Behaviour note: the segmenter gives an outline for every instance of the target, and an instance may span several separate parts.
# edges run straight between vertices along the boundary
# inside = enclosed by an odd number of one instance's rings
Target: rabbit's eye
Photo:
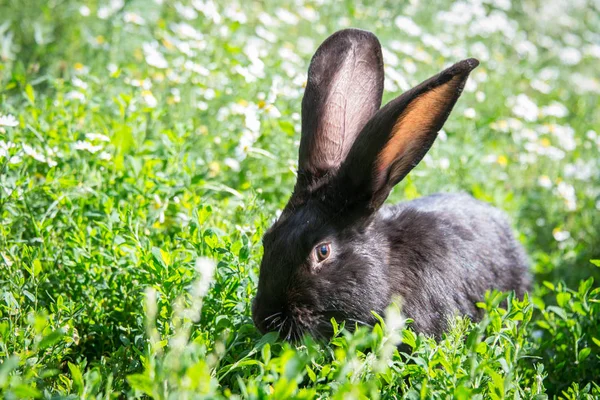
[[[325,243],[318,245],[315,249],[317,259],[319,262],[323,261],[328,258],[331,252],[331,245],[328,243]]]

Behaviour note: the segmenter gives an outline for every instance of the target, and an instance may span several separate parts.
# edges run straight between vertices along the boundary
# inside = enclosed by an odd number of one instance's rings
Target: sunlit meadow
[[[329,2],[319,1],[105,0],[0,0],[0,396],[4,398],[160,398],[459,398],[598,398],[600,394],[600,111],[600,2],[592,0],[527,0],[411,1]],[[536,278],[535,290],[523,302],[492,293],[480,305],[488,311],[479,325],[460,319],[442,341],[413,334],[398,308],[392,307],[377,326],[351,334],[333,320],[336,336],[327,344],[307,338],[297,346],[282,343],[272,334],[261,337],[250,319],[250,303],[256,287],[262,235],[287,200],[294,183],[300,127],[300,103],[309,59],[322,40],[338,29],[351,26],[374,31],[383,45],[386,77],[385,102],[456,61],[472,56],[481,60],[452,115],[429,154],[390,197],[390,203],[439,192],[464,191],[506,210],[528,251]]]

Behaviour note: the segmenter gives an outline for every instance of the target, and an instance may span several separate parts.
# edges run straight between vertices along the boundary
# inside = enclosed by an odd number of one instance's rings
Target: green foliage
[[[600,369],[600,238],[598,234],[600,199],[598,74],[600,12],[586,2],[435,2],[342,2],[282,1],[244,2],[112,0],[88,1],[3,0],[0,4],[0,345],[0,398],[29,398],[340,398],[598,398]],[[359,328],[352,334],[332,320],[336,334],[327,344],[307,337],[298,345],[283,343],[271,334],[261,337],[252,324],[250,306],[257,282],[261,237],[290,194],[295,179],[300,103],[307,65],[317,45],[331,32],[350,25],[376,31],[385,50],[387,100],[461,58],[476,56],[481,62],[430,154],[392,194],[391,203],[441,191],[466,191],[507,211],[529,252],[538,284],[524,301],[493,292],[480,305],[487,312],[480,324],[457,318],[451,331],[440,341],[414,334],[394,306],[373,329]]]
[[[536,298],[536,307],[540,310],[540,315],[532,332],[535,339],[532,354],[542,360],[545,365],[550,366],[546,383],[547,388],[555,393],[561,393],[568,398],[574,396],[566,394],[573,390],[572,381],[595,391],[600,389],[597,384],[598,374],[600,370],[600,332],[598,328],[600,321],[600,288],[594,288],[594,280],[590,278],[581,282],[577,291],[566,288],[563,283],[554,284],[547,282],[543,282],[547,292],[544,297],[550,299],[546,302],[540,298]]]

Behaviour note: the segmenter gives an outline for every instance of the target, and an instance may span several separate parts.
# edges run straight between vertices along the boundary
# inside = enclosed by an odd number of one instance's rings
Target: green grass
[[[594,2],[528,1],[507,7],[505,0],[478,4],[375,1],[359,6],[350,1],[319,6],[318,2],[282,2],[130,1],[2,0],[0,8],[0,108],[0,194],[0,396],[4,398],[223,398],[227,397],[274,398],[596,398],[600,395],[600,261],[600,217],[600,116],[598,112],[600,12]],[[414,334],[393,308],[373,330],[360,329],[352,336],[339,325],[330,343],[316,343],[309,338],[295,347],[256,332],[249,315],[262,251],[260,238],[290,194],[295,179],[300,103],[308,62],[319,43],[333,31],[349,26],[369,29],[378,35],[386,52],[386,101],[457,60],[471,56],[481,61],[447,125],[425,160],[393,191],[390,203],[437,192],[466,191],[505,210],[529,253],[536,276],[536,289],[522,302],[510,298],[505,308],[499,306],[504,295],[492,294],[482,302],[487,317],[477,325],[461,319],[441,342]]]

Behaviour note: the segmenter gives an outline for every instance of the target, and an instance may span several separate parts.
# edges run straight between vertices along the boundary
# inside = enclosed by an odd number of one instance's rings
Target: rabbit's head
[[[469,74],[479,63],[474,59],[461,61],[396,98],[380,109],[383,91],[384,71],[380,44],[372,33],[355,29],[346,29],[333,34],[319,48],[313,57],[308,72],[308,80],[302,103],[302,132],[299,153],[298,178],[292,195],[280,217],[264,236],[264,254],[260,269],[258,291],[253,303],[253,320],[261,332],[279,331],[285,339],[298,339],[305,331],[317,335],[330,334],[330,319],[345,320],[348,326],[374,323],[372,310],[381,313],[391,298],[387,271],[390,250],[386,234],[378,231],[373,221],[375,215],[393,187],[421,160],[432,144],[458,98]]]

